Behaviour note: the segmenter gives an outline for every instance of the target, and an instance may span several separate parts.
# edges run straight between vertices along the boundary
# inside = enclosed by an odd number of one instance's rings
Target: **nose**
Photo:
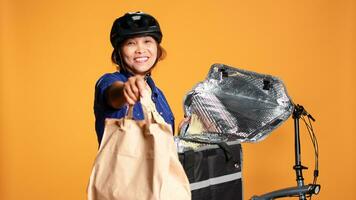
[[[136,53],[137,53],[141,54],[145,52],[145,48],[143,43],[139,42],[140,43],[137,43]]]

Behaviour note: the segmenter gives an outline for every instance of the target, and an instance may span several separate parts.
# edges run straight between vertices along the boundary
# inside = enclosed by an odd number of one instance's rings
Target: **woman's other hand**
[[[186,130],[191,118],[190,116],[183,118],[179,124],[178,127],[178,134],[181,135],[179,134],[185,133]]]

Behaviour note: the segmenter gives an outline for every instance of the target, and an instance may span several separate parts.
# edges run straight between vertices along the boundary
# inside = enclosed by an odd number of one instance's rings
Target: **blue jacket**
[[[118,109],[116,109],[107,104],[107,101],[105,93],[106,89],[110,86],[116,81],[126,82],[131,75],[132,75],[126,72],[121,72],[117,72],[104,74],[97,82],[95,86],[94,108],[95,120],[95,127],[99,144],[100,145],[102,139],[105,123],[105,118],[121,118],[125,116],[127,111],[127,104]],[[147,78],[147,82],[153,92],[151,97],[156,106],[157,110],[167,123],[171,124],[173,132],[174,130],[174,116],[166,99],[161,90],[157,88],[152,78],[150,76]],[[140,102],[136,102],[133,109],[133,118],[136,120],[143,120],[144,117],[141,104]]]

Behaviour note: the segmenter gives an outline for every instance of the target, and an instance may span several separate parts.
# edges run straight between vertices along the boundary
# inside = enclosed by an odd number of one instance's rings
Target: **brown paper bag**
[[[90,178],[88,188],[88,200],[190,200],[191,198],[189,183],[184,170],[179,161],[175,145],[171,128],[156,111],[153,103],[147,94],[148,98],[141,98],[145,119],[141,121],[136,121],[126,117],[122,119],[107,119],[102,142],[95,161]]]

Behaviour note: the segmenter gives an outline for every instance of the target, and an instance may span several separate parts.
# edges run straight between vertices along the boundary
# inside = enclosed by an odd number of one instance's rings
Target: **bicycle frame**
[[[301,164],[301,148],[300,141],[299,124],[299,120],[302,115],[308,115],[304,108],[300,105],[294,105],[294,110],[292,116],[294,120],[295,140],[295,164],[293,168],[296,172],[296,176],[297,186],[295,187],[291,187],[278,190],[258,196],[253,196],[250,200],[269,200],[278,198],[295,196],[299,196],[299,200],[306,200],[307,195],[318,194],[320,190],[320,184],[314,184],[304,185],[304,179],[301,171],[308,168]]]

